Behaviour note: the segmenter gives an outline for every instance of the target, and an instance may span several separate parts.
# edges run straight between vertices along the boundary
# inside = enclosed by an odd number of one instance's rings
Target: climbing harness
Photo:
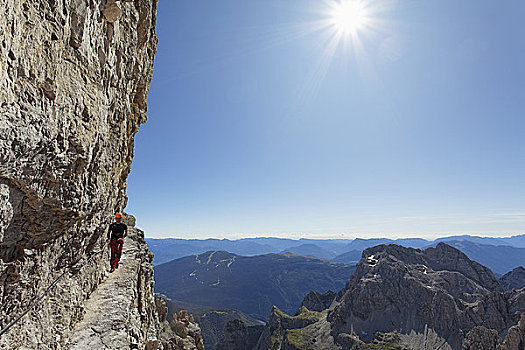
[[[64,275],[75,267],[75,265],[71,265],[69,269],[65,271],[57,278],[54,281],[45,291],[42,295],[34,299],[33,303],[20,315],[4,328],[0,332],[0,337],[5,333],[33,308],[40,303],[40,302],[57,283],[62,279]],[[105,250],[104,248],[94,253],[90,253],[88,259],[78,266],[76,269],[78,271],[85,265],[94,257],[99,254]]]

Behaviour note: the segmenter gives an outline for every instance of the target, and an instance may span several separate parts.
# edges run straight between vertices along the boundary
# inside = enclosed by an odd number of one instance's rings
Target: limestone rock
[[[103,14],[105,18],[108,22],[112,23],[118,20],[122,14],[122,10],[118,5],[115,0],[108,0],[104,8],[103,13]]]
[[[157,0],[119,1],[118,6],[122,12],[117,20],[110,24],[103,13],[104,1],[67,0],[32,1],[0,0],[0,169],[0,326],[4,326],[23,311],[59,276],[65,272],[65,276],[36,309],[30,312],[0,340],[0,346],[15,348],[62,349],[69,332],[83,318],[85,301],[107,274],[107,256],[97,255],[78,272],[70,271],[72,267],[86,259],[104,245],[106,227],[116,213],[126,206],[126,182],[134,152],[134,135],[146,120],[146,99],[152,74],[157,41],[155,30]],[[142,282],[146,284],[154,281],[143,276]],[[114,12],[105,16],[111,20],[116,17]],[[149,316],[141,315],[141,319],[147,320]]]
[[[481,326],[476,327],[468,333],[463,342],[462,350],[521,350],[525,349],[525,312],[521,317],[517,325],[510,327],[504,340],[499,338],[497,331]]]
[[[299,310],[296,316],[289,316],[274,306],[272,312],[260,337],[254,349],[258,350],[275,349],[292,349],[298,342],[302,344],[301,346],[308,348],[317,349],[313,344],[316,340],[316,335],[312,335],[314,332],[308,327],[323,319],[326,321],[326,312],[309,311],[306,307],[302,306]],[[331,349],[321,342],[320,342],[316,345],[320,345],[322,349]]]
[[[167,321],[168,309],[166,302],[163,298],[159,296],[160,297],[155,297],[155,304],[157,312],[159,318],[159,322],[162,322]]]
[[[277,349],[311,349],[315,350],[342,349],[410,349],[425,350],[495,349],[504,350],[507,343],[514,349],[518,349],[523,339],[522,326],[525,322],[517,322],[525,311],[525,290],[512,290],[505,292],[490,270],[468,258],[457,249],[442,243],[433,248],[422,250],[402,247],[395,245],[382,245],[365,250],[353,276],[344,288],[338,292],[333,303],[312,322],[301,324],[289,316],[284,316],[274,310],[258,343],[256,350]],[[311,294],[306,300],[317,306],[315,294]],[[504,342],[499,337],[507,332],[507,337]]]
[[[454,248],[441,243],[435,248],[429,248],[423,251],[394,245],[376,247],[365,250],[363,256],[349,284],[338,296],[338,305],[327,315],[335,334],[346,332],[351,328],[364,340],[370,341],[376,331],[390,331],[397,330],[406,334],[413,330],[422,334],[427,326],[443,338],[454,349],[460,349],[463,339],[462,330],[468,331],[477,326],[483,326],[501,333],[516,322],[516,318],[508,312],[508,305],[512,304],[508,295],[504,294],[501,287],[490,270],[471,260]],[[513,303],[522,313],[525,309],[525,304]]]
[[[498,344],[497,350],[521,350],[525,349],[525,313],[523,313],[520,318],[518,324],[510,328],[508,331],[504,341],[499,346]]]
[[[205,349],[215,349],[220,340],[225,337],[225,332],[229,331],[233,332],[234,328],[227,326],[228,322],[235,320],[241,320],[246,331],[244,340],[247,344],[251,344],[246,349],[252,349],[259,337],[264,327],[264,322],[252,318],[237,310],[229,309],[211,309],[198,307],[193,309],[195,320],[200,326]],[[175,310],[180,307],[175,303],[171,302],[170,305]]]
[[[270,329],[298,329],[303,328],[315,322],[319,319],[320,315],[318,312],[312,312],[304,307],[300,309],[297,315],[292,317],[284,313],[276,307],[274,306],[271,314],[268,320],[267,325],[269,325]]]
[[[331,304],[334,300],[336,296],[336,293],[332,291],[328,291],[323,294],[313,291],[312,291],[306,295],[301,304],[301,308],[303,306],[307,308],[308,310],[321,312],[322,311],[329,308]]]
[[[497,331],[492,329],[488,329],[482,326],[477,326],[472,329],[467,335],[463,341],[462,350],[494,350],[500,342]]]
[[[218,350],[244,350],[249,349],[246,345],[247,332],[244,323],[240,320],[236,319],[228,322],[225,326],[224,335],[220,342],[217,345],[215,349]]]
[[[200,329],[198,325],[194,322],[193,317],[186,311],[182,309],[179,313],[174,315],[173,319],[169,325],[169,328],[165,326],[167,322],[165,323],[163,331],[161,331],[160,336],[161,341],[165,349],[174,350],[204,350],[204,347]]]
[[[425,327],[424,332],[418,333],[412,330],[409,334],[400,334],[401,342],[407,349],[418,350],[452,350],[449,344],[442,338],[433,330],[431,328]]]
[[[499,279],[500,283],[505,290],[516,289],[520,289],[525,287],[525,267],[520,266],[507,273]]]

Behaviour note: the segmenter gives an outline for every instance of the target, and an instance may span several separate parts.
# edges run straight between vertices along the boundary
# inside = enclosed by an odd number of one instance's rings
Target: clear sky
[[[146,236],[187,238],[276,236],[293,238],[420,237],[427,238],[462,233],[497,236],[525,233],[525,2],[521,0],[493,1],[484,0],[468,1],[444,0],[363,1],[348,6],[331,0],[220,0],[185,1],[159,0],[157,27],[159,42],[148,105],[148,121],[135,137],[135,156],[128,182],[128,211],[135,215]]]

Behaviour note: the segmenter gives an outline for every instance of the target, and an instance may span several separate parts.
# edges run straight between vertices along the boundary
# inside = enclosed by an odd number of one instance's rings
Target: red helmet
[[[122,214],[121,213],[117,213],[115,217],[118,218],[122,218]]]

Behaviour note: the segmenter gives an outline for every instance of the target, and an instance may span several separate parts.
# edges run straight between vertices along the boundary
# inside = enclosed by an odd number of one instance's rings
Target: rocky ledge
[[[124,215],[124,222],[128,224],[129,234],[125,241],[120,267],[112,273],[108,273],[109,257],[109,248],[101,245],[97,250],[103,262],[100,283],[96,289],[90,291],[82,309],[77,316],[80,321],[76,323],[71,331],[65,331],[60,334],[60,343],[53,345],[48,344],[35,337],[29,339],[26,333],[10,332],[0,342],[1,349],[105,349],[111,350],[126,349],[169,350],[204,350],[200,329],[191,316],[182,311],[170,324],[166,321],[167,307],[162,299],[155,299],[153,291],[154,284],[152,263],[153,255],[148,249],[143,232],[134,226],[135,219],[129,215]],[[57,291],[66,294],[70,293],[72,286],[67,276],[55,286]],[[57,317],[63,315],[64,309],[55,303]],[[87,265],[80,264],[80,268],[72,273],[81,274]],[[53,298],[42,300],[53,303]],[[31,313],[25,317],[33,317]]]
[[[154,300],[153,293],[153,284],[152,254],[147,248],[143,232],[132,225],[129,229],[129,235],[125,241],[120,267],[108,276],[89,297],[85,304],[83,320],[77,324],[66,342],[68,348],[73,350],[92,349],[144,349],[203,350],[203,345],[199,327],[187,313],[181,312],[180,317],[175,319],[170,326],[165,319],[167,311],[165,304],[160,300]]]

